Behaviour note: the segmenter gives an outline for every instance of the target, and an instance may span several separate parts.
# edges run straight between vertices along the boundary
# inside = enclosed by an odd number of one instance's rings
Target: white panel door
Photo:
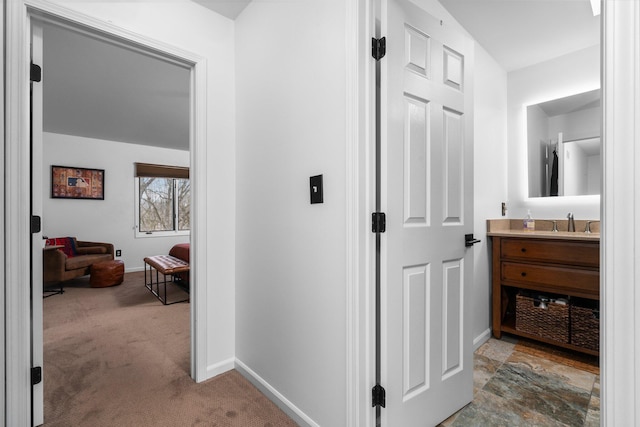
[[[43,205],[43,191],[42,187],[44,166],[43,161],[43,143],[42,139],[43,125],[43,99],[42,82],[33,82],[31,94],[32,123],[31,134],[32,141],[31,150],[31,180],[32,184],[31,197],[31,214],[42,217]],[[42,241],[42,232],[32,234],[32,317],[32,332],[31,337],[32,367],[40,366],[44,368],[43,363],[43,304]],[[43,52],[43,31],[41,23],[32,18],[32,63],[42,66]],[[32,401],[33,411],[33,425],[38,426],[44,424],[43,390],[44,376],[43,369],[43,381],[33,387]]]
[[[473,46],[468,39],[406,0],[383,0],[381,14],[381,35],[386,37],[386,56],[380,60],[381,208],[387,215],[387,231],[381,237],[381,382],[386,391],[386,408],[382,410],[382,425],[390,427],[433,426],[444,420],[472,400],[473,346],[469,319],[473,263],[472,251],[465,247],[464,235],[473,232],[472,105],[472,80]]]

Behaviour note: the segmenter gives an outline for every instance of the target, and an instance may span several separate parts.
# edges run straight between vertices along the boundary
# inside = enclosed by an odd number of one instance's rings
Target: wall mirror
[[[529,197],[545,197],[591,195],[599,195],[601,182],[600,138],[601,134],[601,100],[600,88],[586,92],[527,106],[526,111],[528,156]]]

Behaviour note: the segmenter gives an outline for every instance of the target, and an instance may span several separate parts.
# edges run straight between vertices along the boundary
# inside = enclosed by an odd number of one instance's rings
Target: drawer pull
[[[521,276],[524,277],[526,277],[526,272],[521,272]]]
[[[521,248],[521,252],[525,253],[526,252],[526,248]]]

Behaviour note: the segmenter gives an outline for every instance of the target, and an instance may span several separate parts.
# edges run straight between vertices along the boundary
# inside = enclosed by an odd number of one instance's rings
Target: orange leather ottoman
[[[109,261],[105,261],[93,264],[90,271],[90,283],[91,287],[107,287],[122,284],[124,273],[124,263],[120,260],[111,260]]]

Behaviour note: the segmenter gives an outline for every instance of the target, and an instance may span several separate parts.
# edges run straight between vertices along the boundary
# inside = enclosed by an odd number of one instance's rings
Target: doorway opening
[[[64,376],[64,366],[52,363],[51,357],[82,346],[68,342],[74,332],[59,331],[53,340],[68,341],[58,348],[43,352],[43,344],[52,344],[43,330],[43,312],[42,293],[43,237],[71,236],[79,239],[114,243],[116,257],[124,261],[127,270],[124,283],[134,281],[137,288],[156,305],[161,305],[144,286],[143,257],[168,253],[173,245],[190,243],[190,232],[197,227],[193,221],[185,228],[185,216],[189,219],[192,196],[182,197],[180,225],[171,230],[161,227],[159,231],[139,232],[140,214],[134,199],[138,178],[134,178],[134,163],[141,162],[193,168],[195,113],[194,90],[195,64],[164,51],[82,25],[42,14],[31,17],[33,40],[33,62],[39,61],[43,71],[42,86],[33,90],[32,213],[42,217],[42,232],[34,234],[32,248],[32,319],[32,364],[41,366],[50,375],[44,375],[45,382],[56,374],[69,383],[45,395],[42,383],[35,387],[32,395],[33,425],[40,425],[44,419],[43,395],[59,399],[59,392],[71,388],[77,392],[72,376]],[[68,198],[53,198],[52,165],[95,168],[104,170],[104,200],[75,200]],[[177,329],[173,334],[183,334],[180,341],[181,354],[175,355],[175,348],[164,351],[188,375],[195,379],[195,336],[191,332],[195,314],[194,304],[180,306],[183,330]],[[93,318],[98,326],[110,324],[104,319],[129,315],[136,309],[136,296],[122,296],[110,310],[118,310],[111,315],[87,312],[87,300],[75,299],[67,312],[79,322]],[[89,289],[89,277],[76,280],[76,290],[99,291],[103,289]],[[106,333],[96,326],[95,331],[86,331],[85,342]],[[129,336],[129,342],[119,342],[126,348],[137,338]],[[113,359],[104,362],[110,368],[119,364]],[[190,286],[192,299],[195,283],[192,279]],[[56,296],[49,300],[64,298],[71,293]],[[129,326],[139,323],[133,315]],[[95,362],[85,360],[84,369]],[[56,407],[58,402],[49,402],[49,407]],[[124,352],[115,353],[116,361]]]

